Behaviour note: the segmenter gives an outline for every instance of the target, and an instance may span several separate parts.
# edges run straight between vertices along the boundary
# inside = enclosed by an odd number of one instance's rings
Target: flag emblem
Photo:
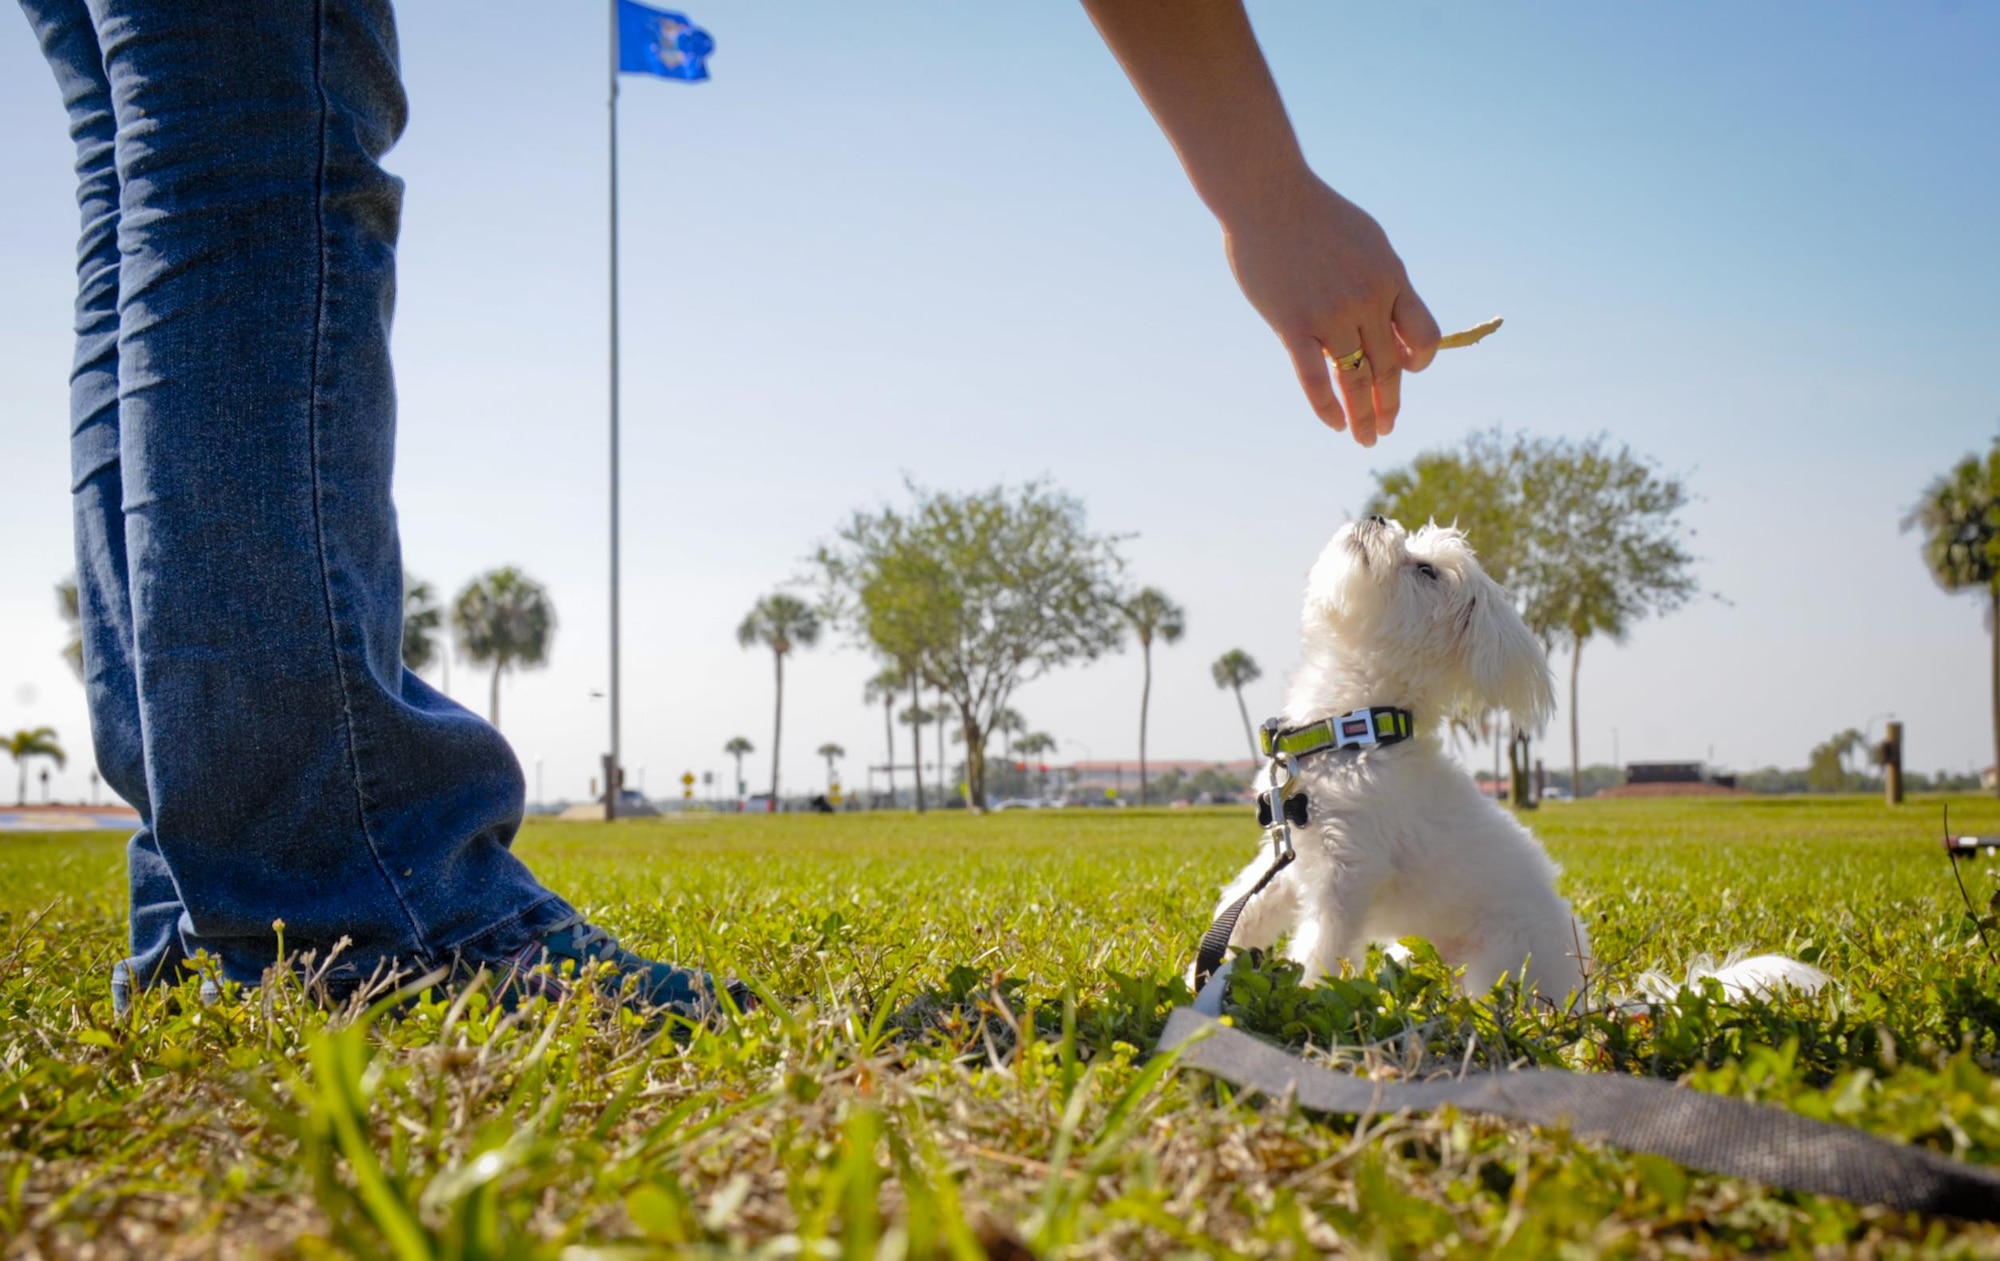
[[[716,44],[709,33],[695,25],[683,14],[660,10],[629,0],[618,0],[619,68],[622,72],[651,74],[663,78],[694,82],[709,79],[706,61]]]

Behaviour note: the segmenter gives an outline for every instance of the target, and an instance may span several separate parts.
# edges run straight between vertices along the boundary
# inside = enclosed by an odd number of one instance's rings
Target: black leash
[[[1253,887],[1219,913],[1199,942],[1193,982],[1197,993],[1207,986],[1223,960],[1243,909],[1297,858],[1289,831],[1294,824],[1304,826],[1309,816],[1309,800],[1304,792],[1286,795],[1297,779],[1297,756],[1288,751],[1272,752],[1269,773],[1271,786],[1258,795],[1258,820],[1273,848],[1273,862]],[[1265,723],[1265,749],[1274,750],[1274,723]]]
[[[1364,1116],[1450,1107],[1549,1128],[1566,1128],[1576,1138],[1668,1158],[1690,1168],[1805,1193],[1972,1221],[2000,1221],[2000,1172],[1948,1159],[1927,1149],[1893,1143],[1854,1128],[1807,1118],[1783,1109],[1700,1092],[1655,1078],[1542,1069],[1484,1073],[1429,1081],[1380,1082],[1314,1065],[1186,1007],[1171,1013],[1158,1049],[1182,1048],[1181,1063],[1273,1099],[1291,1099],[1310,1112]]]
[[[1270,882],[1294,860],[1295,852],[1288,848],[1282,851],[1255,885],[1221,912],[1202,937],[1198,949],[1194,975],[1195,987],[1197,993],[1207,985],[1222,962],[1242,911]]]

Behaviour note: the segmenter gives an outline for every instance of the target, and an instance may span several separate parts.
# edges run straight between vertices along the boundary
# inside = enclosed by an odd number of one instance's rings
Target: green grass
[[[1220,884],[1256,850],[1256,831],[1240,811],[756,818],[528,827],[519,849],[545,878],[635,948],[751,977],[784,1006],[677,1042],[585,999],[506,1014],[472,1001],[424,1000],[372,1018],[322,1011],[289,981],[202,1008],[191,989],[150,994],[133,1021],[112,1019],[105,975],[122,948],[122,854],[116,837],[0,838],[0,1236],[7,1255],[622,1258],[695,1254],[968,1257],[1025,1243],[1039,1256],[1308,1255],[1331,1249],[1389,1254],[1676,1255],[1745,1251],[1993,1255],[2000,1232],[1780,1193],[1536,1131],[1462,1116],[1318,1120],[1246,1102],[1147,1056]],[[1841,981],[1829,996],[1735,1007],[1692,993],[1644,1021],[1557,1017],[1456,997],[1427,953],[1403,970],[1375,956],[1354,976],[1308,992],[1277,962],[1241,971],[1230,1000],[1239,1023],[1280,1041],[1420,1072],[1473,1058],[1690,1078],[1698,1088],[1762,1099],[1981,1162],[2000,1164],[2000,982],[1939,850],[1936,800],[1891,811],[1872,800],[1714,799],[1552,805],[1531,820],[1565,868],[1564,888],[1591,922],[1604,990],[1628,994],[1638,974],[1740,946],[1806,957]],[[921,994],[933,1027],[916,1039],[891,1037],[883,1022]],[[1955,799],[1955,828],[2000,831],[1995,802]],[[1985,863],[1967,872],[1982,911],[1997,882]]]

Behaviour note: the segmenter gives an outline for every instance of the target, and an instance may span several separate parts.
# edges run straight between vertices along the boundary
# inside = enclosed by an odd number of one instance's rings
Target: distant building
[[[1735,774],[1709,774],[1703,762],[1681,762],[1630,763],[1625,766],[1623,783],[1598,794],[1605,797],[1704,795],[1736,792],[1737,788]]]
[[[1632,763],[1625,766],[1624,783],[1629,784],[1684,783],[1700,783],[1705,781],[1704,764],[1699,762],[1655,762],[1651,763]]]

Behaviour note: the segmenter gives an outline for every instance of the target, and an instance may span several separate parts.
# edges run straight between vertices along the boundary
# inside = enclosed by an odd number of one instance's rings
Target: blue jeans
[[[114,969],[114,993],[173,979],[194,950],[216,957],[225,976],[253,984],[277,958],[279,920],[286,950],[328,953],[345,938],[337,979],[363,977],[388,961],[411,967],[509,957],[572,913],[510,853],[525,792],[517,758],[494,729],[401,666],[402,573],[391,487],[395,405],[388,347],[402,184],[378,165],[406,122],[389,0],[22,0],[62,90],[76,147],[82,227],[72,394],[72,468],[85,675],[99,769],[142,819],[129,847],[131,956]]]

